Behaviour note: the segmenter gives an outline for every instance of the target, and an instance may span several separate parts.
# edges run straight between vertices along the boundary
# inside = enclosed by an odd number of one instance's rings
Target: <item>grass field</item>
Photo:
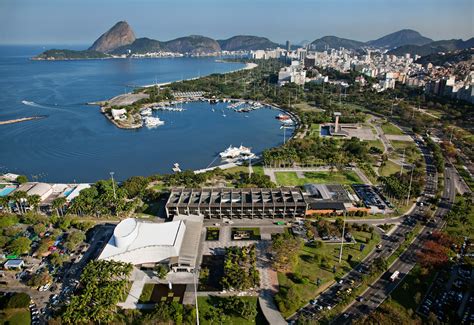
[[[237,325],[260,324],[267,324],[261,311],[258,305],[258,297],[240,297],[240,299],[246,300],[251,302],[252,306],[254,306],[257,311],[257,316],[253,319],[246,319],[238,316],[232,315],[226,315],[230,318],[224,323],[229,324]],[[199,315],[200,323],[204,325],[212,324],[216,324],[218,323],[209,320],[207,316],[212,308],[211,301],[210,303],[209,297],[202,296],[198,298]]]
[[[391,123],[389,122],[382,124],[381,127],[383,131],[385,134],[396,135],[403,135],[404,133],[397,127]]]
[[[30,312],[28,308],[23,308],[19,309],[7,309],[2,311],[0,317],[0,324],[18,325],[31,324],[31,316]]]
[[[371,140],[369,141],[363,141],[367,143],[368,143],[368,147],[370,150],[370,147],[374,147],[379,149],[383,152],[385,149],[381,141],[379,140]]]
[[[379,168],[379,174],[382,176],[389,176],[400,171],[401,167],[401,166],[389,160],[387,160],[384,165]]]
[[[303,178],[299,178],[296,172],[275,172],[275,176],[278,184],[284,186],[299,186],[310,183],[323,184],[361,184],[362,182],[355,172],[351,171],[338,172],[336,171],[332,173],[330,172],[305,172]]]
[[[145,283],[141,294],[139,298],[139,303],[149,303],[151,299],[151,297],[155,284],[151,283]]]
[[[307,103],[308,102],[303,102],[301,103],[300,103],[293,105],[294,107],[302,110],[311,111],[320,111],[318,112],[324,111],[313,104]]]
[[[225,173],[234,174],[243,172],[244,173],[248,173],[249,171],[248,166],[238,166],[234,167],[224,170]],[[253,170],[254,173],[256,174],[263,175],[263,167],[260,165],[254,165],[256,166],[252,166]]]
[[[324,244],[320,248],[305,246],[301,249],[296,267],[292,272],[284,273],[278,273],[279,286],[295,286],[301,298],[299,305],[301,307],[332,283],[336,279],[341,277],[347,272],[357,265],[375,246],[380,240],[379,235],[373,231],[373,239],[370,239],[372,235],[366,232],[356,231],[351,233],[358,243],[352,244],[345,244],[344,246],[341,265],[338,262],[340,245],[336,244]],[[309,279],[308,283],[299,283],[293,280],[293,274],[298,274],[299,277]],[[359,251],[361,242],[365,245],[363,251]],[[295,310],[291,310],[283,316],[290,316]],[[351,263],[347,261],[348,255],[352,255]],[[321,282],[319,287],[315,284],[318,278]],[[326,263],[320,262],[324,259],[328,259]],[[337,268],[333,274],[333,266]],[[366,238],[370,240],[366,244]]]

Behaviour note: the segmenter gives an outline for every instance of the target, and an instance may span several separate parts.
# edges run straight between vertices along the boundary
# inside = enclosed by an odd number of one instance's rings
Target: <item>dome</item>
[[[117,247],[123,248],[128,246],[134,241],[138,234],[138,224],[135,218],[127,218],[120,222],[116,227],[113,234],[115,245]]]

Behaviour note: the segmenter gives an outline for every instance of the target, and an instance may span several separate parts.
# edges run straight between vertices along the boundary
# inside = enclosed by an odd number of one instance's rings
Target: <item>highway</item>
[[[341,293],[349,293],[362,284],[362,275],[370,273],[373,262],[378,258],[388,259],[402,244],[407,236],[415,227],[418,218],[422,217],[429,208],[429,199],[436,196],[437,184],[437,173],[430,150],[420,140],[415,140],[423,155],[426,165],[426,178],[425,187],[419,203],[409,214],[400,218],[401,223],[390,236],[383,236],[379,248],[373,251],[355,268],[345,275],[341,282],[334,284],[324,291],[309,304],[302,308],[288,319],[292,323],[302,316],[310,320],[316,321],[322,317],[322,311],[332,309],[343,300]],[[387,297],[400,281],[391,282],[389,279],[395,270],[399,270],[401,279],[409,272],[416,262],[416,251],[431,228],[440,227],[443,221],[440,217],[448,211],[450,205],[446,202],[452,202],[456,192],[452,175],[456,172],[452,167],[448,167],[445,172],[445,182],[446,186],[443,195],[443,201],[434,216],[435,223],[425,226],[419,236],[415,237],[414,241],[408,248],[379,279],[366,290],[359,299],[351,304],[346,311],[334,320],[334,324],[350,324],[352,320],[364,315],[377,308]]]
[[[402,281],[415,265],[417,260],[417,253],[422,246],[424,240],[428,237],[431,232],[443,227],[445,222],[442,217],[447,214],[454,200],[456,193],[455,182],[456,170],[451,166],[447,166],[444,173],[445,179],[445,185],[440,204],[434,215],[433,220],[426,225],[404,253],[399,257],[381,277],[377,280],[352,304],[346,309],[347,310],[332,322],[335,324],[350,324],[353,320],[365,315],[375,310],[390,294]],[[398,279],[392,282],[389,277],[396,271],[400,272]]]

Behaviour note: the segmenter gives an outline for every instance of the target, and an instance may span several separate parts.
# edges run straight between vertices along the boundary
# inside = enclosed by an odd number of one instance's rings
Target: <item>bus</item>
[[[399,272],[400,271],[395,271],[390,277],[390,279],[393,283],[397,278],[398,280]]]

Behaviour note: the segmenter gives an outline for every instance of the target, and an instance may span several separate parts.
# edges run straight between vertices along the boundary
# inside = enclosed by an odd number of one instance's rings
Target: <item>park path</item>
[[[257,243],[257,266],[260,276],[260,287],[259,304],[264,315],[269,324],[276,325],[286,325],[287,323],[279,311],[274,300],[274,296],[278,291],[278,281],[277,272],[272,267],[272,262],[267,258],[267,254],[268,249],[271,244],[271,240],[262,240]]]

